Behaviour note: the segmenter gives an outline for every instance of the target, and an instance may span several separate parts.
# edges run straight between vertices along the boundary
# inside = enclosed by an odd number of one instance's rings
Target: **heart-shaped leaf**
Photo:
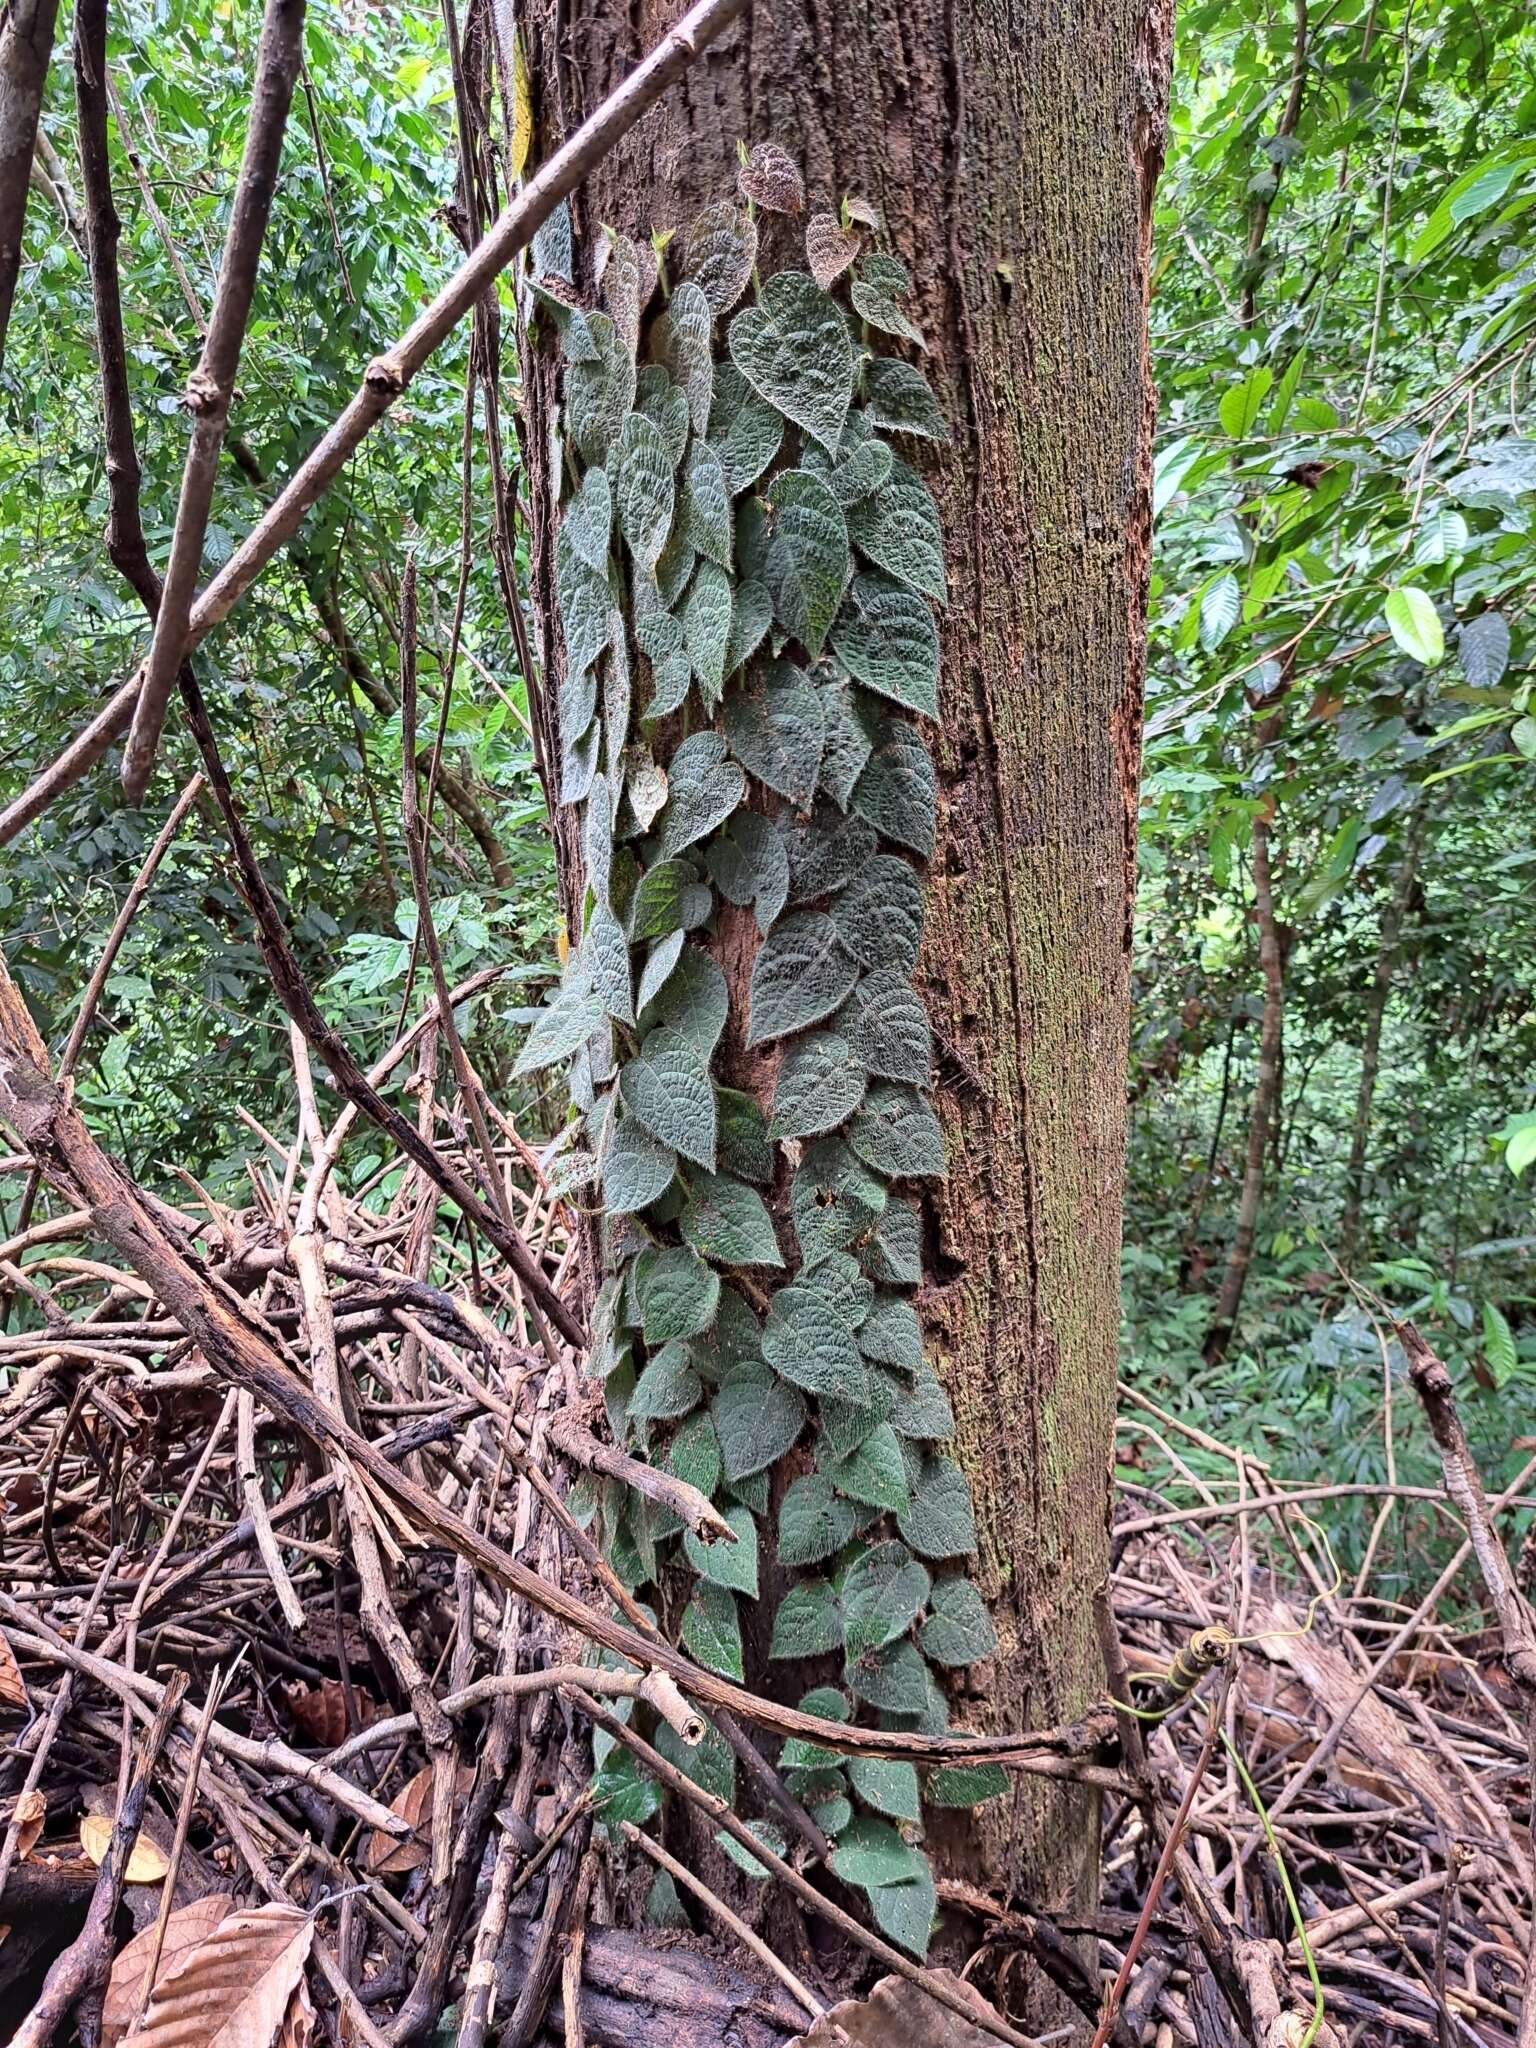
[[[832,646],[852,676],[874,692],[929,716],[936,716],[939,652],[937,632],[929,605],[922,597],[877,570],[856,576],[832,629]]]
[[[809,275],[793,270],[779,272],[767,280],[757,304],[741,310],[730,323],[729,344],[732,361],[761,396],[830,451],[837,447],[851,397],[854,354],[844,317],[837,305],[822,292]]]
[[[850,571],[848,532],[842,510],[825,481],[805,470],[790,470],[773,478],[769,487],[769,532],[764,578],[773,601],[775,617],[813,659],[819,654],[839,605]]]
[[[808,809],[819,775],[823,743],[822,699],[801,671],[784,661],[764,665],[749,688],[735,690],[725,702],[724,725],[732,749],[745,770],[800,809]]]
[[[654,1136],[688,1159],[713,1171],[716,1163],[716,1110],[713,1087],[705,1063],[696,1046],[679,1032],[665,1028],[652,1032],[622,1070],[620,1092],[625,1108]]]
[[[857,978],[857,966],[841,946],[833,920],[822,912],[796,912],[782,918],[763,941],[754,964],[750,988],[750,1026],[747,1044],[757,1045],[819,1021],[841,1004]]]

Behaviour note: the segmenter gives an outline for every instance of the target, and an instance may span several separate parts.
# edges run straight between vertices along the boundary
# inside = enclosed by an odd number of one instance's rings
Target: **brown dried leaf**
[[[7,1822],[14,1820],[17,1826],[17,1855],[20,1860],[26,1860],[39,1838],[45,1824],[47,1807],[46,1798],[40,1791],[34,1789],[18,1795]]]
[[[853,262],[859,253],[860,239],[854,231],[842,227],[833,214],[819,213],[810,217],[806,229],[806,249],[808,265],[815,280],[822,289],[827,289]]]
[[[216,1929],[187,1953],[177,1970],[162,1980],[139,2028],[126,2037],[126,2048],[303,2048],[308,2036],[300,1985],[315,1931],[311,1917],[290,1906],[271,1903],[259,1909],[228,1914]],[[293,2005],[301,2005],[300,2015],[290,2020]]]
[[[137,1884],[159,1883],[169,1870],[168,1859],[160,1848],[141,1832],[128,1859],[125,1882]],[[79,1834],[82,1845],[92,1862],[99,1867],[105,1858],[112,1839],[114,1822],[109,1816],[87,1813],[80,1821]]]
[[[25,1711],[30,1703],[26,1684],[13,1650],[5,1636],[0,1633],[0,1702],[9,1707]]]
[[[766,142],[755,145],[738,171],[738,185],[743,196],[769,211],[797,214],[803,210],[805,195],[804,183],[799,168],[788,154],[775,143]]]
[[[345,1689],[340,1680],[327,1678],[316,1688],[294,1683],[283,1688],[288,1709],[299,1729],[315,1744],[328,1748],[336,1747],[351,1732],[348,1726]],[[369,1696],[354,1686],[353,1693],[359,1727],[369,1725],[376,1716],[376,1704]]]
[[[374,1875],[406,1875],[428,1861],[434,1768],[430,1763],[412,1777],[390,1805],[390,1810],[410,1822],[415,1834],[401,1841],[373,1829],[365,1839],[364,1867]],[[455,1789],[455,1805],[466,1800],[475,1776],[473,1766],[460,1766]]]
[[[102,2048],[113,2048],[132,2024],[144,1992],[155,1931],[153,1923],[128,1942],[115,1959],[109,1979],[102,2013]],[[210,1936],[235,1906],[229,1894],[211,1894],[173,1911],[167,1919],[164,1941],[154,1981],[158,1987],[174,1972],[193,1949]]]
[[[978,2026],[973,2026],[907,1980],[891,1976],[881,1980],[867,1999],[850,1999],[829,2009],[807,2032],[793,2039],[788,2048],[831,2048],[834,2043],[850,2048],[933,2048],[989,2048],[995,2037]],[[931,1972],[979,2012],[996,2020],[995,2010],[967,1983],[946,1969]]]

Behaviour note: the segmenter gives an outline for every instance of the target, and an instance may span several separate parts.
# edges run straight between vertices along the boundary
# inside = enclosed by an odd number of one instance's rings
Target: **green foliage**
[[[969,1492],[960,1469],[931,1448],[954,1424],[924,1353],[911,1291],[921,1277],[915,1210],[901,1190],[943,1172],[927,1020],[910,983],[921,934],[936,785],[926,744],[906,713],[935,711],[939,649],[932,606],[945,600],[940,525],[927,487],[879,435],[943,433],[921,372],[878,351],[876,333],[916,345],[901,265],[873,251],[853,264],[847,305],[798,269],[756,281],[752,211],[718,202],[665,253],[681,267],[663,312],[618,320],[608,281],[631,272],[624,237],[611,237],[602,308],[563,309],[566,371],[559,592],[568,666],[592,680],[572,691],[564,801],[583,804],[590,891],[581,943],[523,1059],[575,1056],[582,1133],[609,1212],[641,1225],[609,1236],[595,1356],[625,1362],[606,1382],[616,1435],[710,1488],[739,1539],[736,1544],[640,1539],[632,1507],[606,1538],[633,1583],[687,1584],[681,1638],[711,1669],[742,1675],[742,1601],[758,1598],[760,1541],[794,1577],[770,1623],[774,1659],[836,1655],[863,1707],[943,1726],[943,1701],[918,1637],[950,1668],[988,1654],[984,1605],[963,1577],[934,1585],[920,1557],[958,1560],[976,1543]],[[868,1891],[875,1916],[908,1948],[924,1953],[934,1907],[926,1859],[891,1824],[920,1821],[916,1773],[887,1768],[846,1778],[835,1767],[816,1791],[839,1875]],[[721,1044],[778,1050],[771,1117],[721,1081]],[[729,987],[710,953],[750,908],[755,941],[745,1015],[731,1023]],[[753,193],[787,191],[785,162],[770,154],[743,171]],[[766,1473],[807,1439],[774,1511]]]

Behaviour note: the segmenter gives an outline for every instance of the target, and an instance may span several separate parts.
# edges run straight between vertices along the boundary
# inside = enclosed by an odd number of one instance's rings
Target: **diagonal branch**
[[[189,653],[229,614],[434,351],[555,209],[624,137],[674,80],[743,10],[748,0],[700,0],[501,213],[493,227],[395,345],[369,365],[353,398],[190,609],[184,651]],[[59,755],[0,815],[0,845],[8,844],[60,794],[88,772],[133,720],[140,679],[136,671]]]
[[[267,0],[256,63],[251,114],[212,310],[200,360],[187,383],[184,401],[193,421],[163,591],[122,768],[122,784],[131,800],[140,801],[150,780],[168,703],[187,642],[188,621],[197,583],[224,435],[277,180],[285,128],[302,57],[306,0]]]

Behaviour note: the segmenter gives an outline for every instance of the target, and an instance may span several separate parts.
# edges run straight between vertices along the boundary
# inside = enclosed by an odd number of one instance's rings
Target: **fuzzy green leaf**
[[[825,481],[805,470],[793,470],[774,476],[769,486],[769,533],[764,573],[777,620],[813,659],[819,655],[847,584],[851,566],[848,533],[843,512]]]
[[[748,1180],[765,1184],[773,1179],[775,1170],[775,1149],[769,1140],[765,1118],[756,1101],[745,1092],[720,1087],[717,1091],[719,1164],[722,1168]]]
[[[572,987],[560,991],[535,1021],[514,1069],[518,1076],[537,1071],[569,1057],[588,1039],[601,1023],[605,1014],[601,999],[589,989]]]
[[[702,1398],[702,1383],[690,1364],[688,1348],[682,1342],[668,1341],[654,1353],[641,1373],[629,1398],[628,1411],[631,1420],[656,1421],[673,1420],[690,1413]]]
[[[651,947],[642,970],[637,998],[640,1009],[644,1012],[668,982],[681,958],[685,942],[685,931],[679,928],[656,940]],[[689,892],[685,890],[682,903],[686,904]]]
[[[640,571],[653,571],[671,529],[675,506],[675,487],[671,453],[659,428],[646,415],[632,411],[624,420],[614,458],[619,525]]]
[[[832,663],[821,663],[811,677],[821,696],[825,734],[819,789],[843,812],[847,811],[855,787],[872,751],[872,740],[859,711],[850,679]]]
[[[634,1023],[633,989],[628,939],[619,921],[605,905],[599,902],[594,905],[588,929],[587,950],[594,987],[608,1015],[630,1026]]]
[[[916,966],[924,920],[924,884],[909,862],[894,854],[878,854],[866,863],[835,903],[832,914],[844,948],[869,969],[893,968],[909,975]]]
[[[730,1369],[723,1376],[711,1407],[726,1477],[733,1481],[746,1479],[772,1465],[792,1448],[806,1425],[806,1404],[797,1390],[777,1377],[764,1363],[745,1362]]]
[[[806,1137],[828,1132],[844,1121],[858,1106],[864,1094],[866,1075],[845,1040],[831,1032],[819,1032],[804,1038],[787,1052],[780,1067],[769,1131],[776,1138]]]
[[[931,1079],[932,1055],[931,1031],[922,1001],[903,973],[885,970],[865,974],[836,1016],[833,1027],[847,1041],[852,1057],[872,1075],[925,1087]]]
[[[1009,1788],[1008,1773],[1001,1765],[985,1764],[970,1766],[952,1766],[930,1772],[927,1777],[926,1796],[929,1803],[939,1808],[969,1808],[1006,1793]]]
[[[733,528],[724,472],[716,451],[705,441],[695,440],[688,455],[683,484],[681,514],[686,536],[697,552],[729,571],[733,565]]]
[[[918,1441],[944,1441],[953,1435],[955,1426],[953,1412],[936,1374],[925,1364],[918,1373],[911,1391],[901,1394],[890,1418],[899,1435]]]
[[[740,907],[754,904],[758,930],[765,935],[782,911],[789,889],[789,861],[783,840],[770,823],[758,813],[740,809],[711,843],[706,857],[712,879],[727,901]]]
[[[922,1369],[924,1361],[921,1325],[913,1302],[904,1296],[882,1290],[876,1295],[868,1315],[858,1334],[860,1349],[868,1359],[891,1366],[905,1373],[914,1374]]]
[[[910,1201],[899,1199],[890,1201],[873,1228],[860,1254],[861,1263],[877,1283],[897,1286],[918,1286],[922,1279],[921,1228],[916,1207]]]
[[[613,523],[613,496],[607,472],[600,466],[588,470],[579,489],[565,509],[561,530],[568,534],[570,543],[580,561],[606,584]]]
[[[788,1488],[779,1509],[778,1534],[779,1562],[792,1566],[816,1564],[833,1555],[849,1541],[856,1527],[857,1515],[851,1503],[836,1496],[826,1478],[814,1473],[795,1479]]]
[[[760,477],[779,452],[784,432],[784,415],[759,398],[733,363],[716,365],[713,404],[709,421],[709,439],[719,453],[731,497],[737,496]]]
[[[849,1566],[840,1586],[846,1653],[852,1660],[904,1636],[929,1599],[931,1586],[930,1574],[904,1544],[893,1540],[873,1545]]]
[[[873,494],[847,508],[847,531],[854,544],[869,561],[915,591],[943,605],[947,602],[947,581],[944,563],[943,535],[936,506],[926,485],[905,464],[897,464],[891,479]],[[882,444],[868,443],[866,451]]]
[[[872,1649],[846,1661],[844,1678],[858,1697],[886,1713],[921,1714],[927,1707],[932,1680],[921,1654],[909,1640],[901,1638],[880,1649]]]
[[[941,409],[927,381],[917,369],[895,358],[881,357],[869,363],[866,370],[864,416],[870,426],[945,443],[950,436]]]
[[[706,1062],[721,1038],[728,1015],[728,995],[724,975],[715,961],[698,946],[688,945],[683,949],[674,969],[640,1010],[640,1027],[647,1033],[658,1027],[669,1027],[688,1039]]]
[[[813,1576],[787,1588],[776,1612],[769,1655],[772,1660],[794,1660],[841,1649],[843,1638],[842,1620],[836,1597],[826,1579]]]
[[[868,1401],[869,1375],[851,1327],[822,1293],[800,1282],[780,1289],[773,1299],[762,1335],[763,1358],[784,1378],[809,1391],[858,1403]]]
[[[689,225],[683,237],[682,274],[697,284],[715,315],[725,313],[738,301],[751,276],[757,254],[757,233],[754,223],[733,201],[723,199],[706,208]]]
[[[906,721],[887,717],[875,733],[873,750],[851,794],[853,811],[886,838],[913,850],[926,860],[932,853],[937,803],[937,779],[931,758],[918,730]]]
[[[833,1871],[843,1882],[870,1890],[919,1878],[926,1866],[920,1853],[910,1848],[892,1825],[871,1815],[858,1815],[835,1847],[829,1863]]]
[[[683,1543],[685,1553],[694,1570],[704,1579],[754,1599],[758,1598],[758,1542],[756,1525],[750,1510],[740,1506],[731,1506],[725,1510],[725,1519],[736,1536],[735,1543],[722,1539],[706,1544],[691,1530],[685,1533]]]
[[[681,1235],[700,1255],[726,1265],[781,1267],[783,1263],[770,1215],[761,1196],[751,1187],[722,1175],[696,1176],[680,1219]]]
[[[806,273],[791,270],[777,273],[766,281],[758,302],[738,313],[729,325],[729,347],[732,360],[759,395],[830,450],[837,447],[850,401],[853,375],[853,351],[843,314]]]
[[[657,320],[652,331],[652,352],[686,395],[695,434],[706,434],[713,392],[712,317],[709,300],[697,282],[685,280],[674,290],[666,313]]]
[[[627,922],[631,941],[637,943],[683,929],[683,907],[686,893],[697,877],[689,864],[676,860],[657,861],[642,874],[630,902]]]
[[[735,756],[751,775],[802,810],[809,807],[819,774],[823,743],[822,701],[803,673],[785,661],[765,664],[749,688],[736,690],[727,697],[724,709],[725,732]]]
[[[913,1765],[899,1761],[852,1757],[849,1761],[848,1774],[854,1790],[864,1804],[896,1819],[916,1823],[921,1820],[921,1798],[916,1770]]]
[[[951,1668],[965,1667],[989,1656],[997,1649],[997,1638],[981,1594],[972,1581],[959,1575],[940,1580],[933,1589],[930,1614],[919,1632],[919,1645],[933,1661]]]
[[[891,1940],[921,1960],[927,1957],[937,1909],[936,1885],[925,1860],[923,1874],[907,1882],[878,1888],[867,1893],[871,1913],[881,1931]]]
[[[737,583],[734,589],[731,629],[725,659],[725,669],[727,678],[741,668],[761,646],[772,624],[772,602],[766,585],[754,578],[747,578]]]
[[[939,657],[938,636],[929,604],[920,596],[877,570],[856,575],[832,629],[832,646],[852,676],[874,692],[928,716],[936,716]]]
[[[747,1045],[757,1045],[818,1022],[843,1002],[857,979],[857,965],[841,947],[833,920],[823,913],[799,911],[780,918],[761,945],[754,964],[750,988],[750,1026]]]
[[[937,1117],[929,1103],[913,1089],[899,1083],[873,1083],[849,1126],[848,1141],[854,1152],[877,1171],[890,1177],[942,1177],[945,1170],[944,1143]]]
[[[619,1117],[613,1122],[602,1166],[604,1197],[608,1209],[618,1215],[638,1212],[660,1197],[671,1183],[676,1169],[676,1154],[630,1118]]]
[[[657,852],[664,857],[676,855],[711,832],[743,802],[747,789],[742,769],[728,757],[725,740],[716,732],[706,731],[691,735],[677,747],[668,768],[669,795],[658,827]]]
[[[566,417],[572,439],[583,461],[590,466],[605,464],[619,437],[623,421],[632,408],[636,389],[636,371],[631,352],[610,316],[601,312],[587,315],[587,330],[595,352],[590,359],[569,363],[565,373]]]
[[[644,414],[660,430],[673,470],[681,463],[690,433],[690,414],[686,395],[661,365],[651,364],[641,368],[638,374],[634,410]]]
[[[878,1224],[889,1202],[884,1183],[859,1161],[840,1138],[828,1137],[807,1145],[791,1186],[791,1211],[802,1256],[807,1265],[847,1248]]]
[[[701,1579],[695,1586],[682,1620],[681,1633],[686,1647],[700,1665],[738,1684],[745,1680],[741,1636],[735,1596],[725,1588]]]
[[[675,1338],[686,1338],[707,1330],[715,1319],[720,1297],[720,1277],[688,1248],[680,1246],[654,1246],[642,1253],[636,1264],[635,1290],[646,1344],[663,1345]]]
[[[686,1158],[712,1172],[715,1168],[717,1123],[714,1093],[705,1061],[697,1046],[677,1031],[665,1028],[650,1032],[638,1052],[623,1068],[619,1089],[625,1107],[648,1131]]]
[[[720,1482],[722,1470],[720,1447],[712,1418],[709,1413],[702,1411],[690,1416],[676,1432],[668,1449],[666,1463],[668,1472],[709,1496],[714,1494]]]
[[[976,1548],[974,1517],[969,1486],[962,1470],[946,1457],[931,1455],[923,1459],[914,1483],[908,1508],[896,1518],[902,1536],[921,1556],[939,1559],[965,1555]]]
[[[681,618],[687,653],[707,709],[718,702],[724,683],[733,622],[733,592],[730,578],[718,564],[705,560],[699,562],[683,602]]]

